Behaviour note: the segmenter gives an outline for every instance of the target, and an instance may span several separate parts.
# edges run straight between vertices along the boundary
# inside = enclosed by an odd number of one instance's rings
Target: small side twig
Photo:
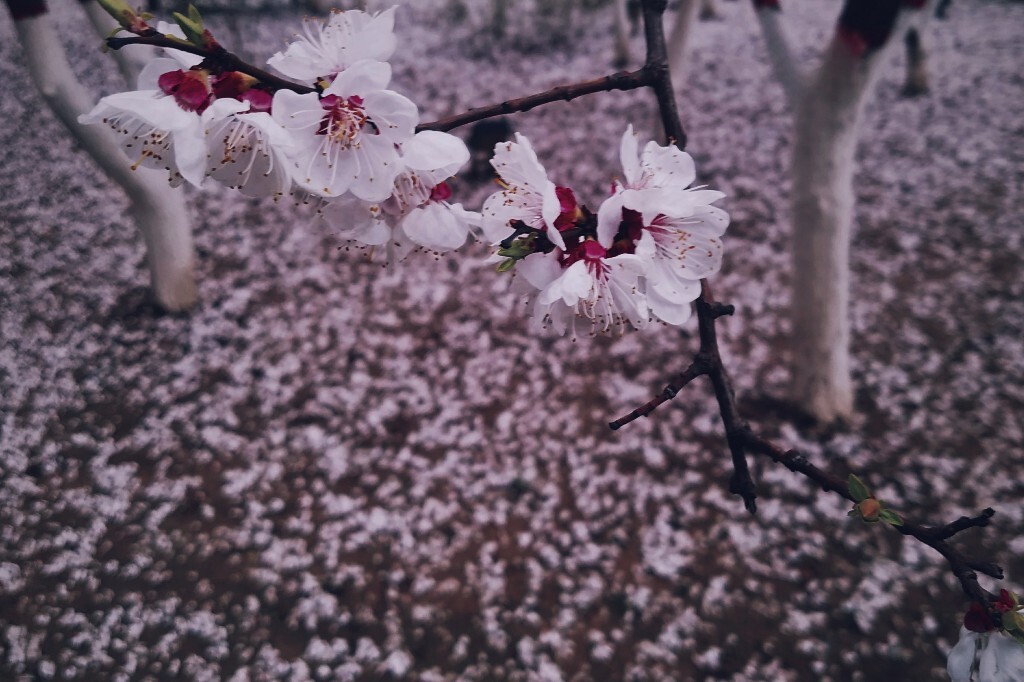
[[[663,403],[675,397],[681,389],[697,378],[709,374],[713,362],[708,357],[698,353],[691,365],[682,372],[667,385],[659,395],[626,415],[609,423],[611,429],[616,430],[642,417],[646,417]]]

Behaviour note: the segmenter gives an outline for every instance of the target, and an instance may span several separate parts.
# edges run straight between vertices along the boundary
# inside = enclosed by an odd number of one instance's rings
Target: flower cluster
[[[533,301],[535,322],[564,334],[582,316],[600,331],[626,324],[640,329],[654,319],[678,326],[690,317],[690,303],[700,295],[701,280],[719,270],[728,214],[712,205],[722,193],[690,186],[696,178],[692,157],[676,148],[649,142],[641,152],[631,126],[621,141],[623,175],[595,214],[578,203],[572,190],[552,183],[526,137],[497,144],[492,162],[504,188],[486,200],[482,216],[450,202],[449,180],[470,158],[463,140],[444,132],[414,132],[420,116],[415,103],[389,88],[392,69],[387,61],[395,51],[394,8],[374,15],[359,11],[334,12],[326,22],[307,21],[304,32],[268,61],[287,81],[238,64],[213,39],[196,10],[174,15],[178,26],[161,23],[153,30],[129,9],[121,8],[123,28],[144,37],[158,36],[170,56],[154,59],[141,73],[138,90],[107,96],[81,122],[106,124],[118,132],[124,150],[140,165],[166,169],[175,185],[186,181],[200,187],[208,177],[252,196],[295,194],[316,197],[325,219],[345,237],[378,250],[387,260],[399,260],[418,247],[440,252],[459,248],[471,233],[480,232],[498,248],[499,271],[517,269]]]
[[[514,142],[498,144],[492,163],[502,179],[503,190],[486,199],[480,229],[498,247],[499,271],[515,268],[526,281],[533,304],[533,320],[538,327],[549,323],[560,334],[575,328],[576,317],[586,318],[597,331],[627,324],[641,329],[653,319],[679,326],[691,316],[690,304],[701,294],[700,280],[718,271],[722,257],[721,237],[729,223],[728,214],[711,204],[725,195],[716,191],[690,187],[696,177],[693,158],[676,148],[649,142],[640,154],[637,138],[630,125],[622,139],[620,153],[624,178],[613,183],[611,195],[604,200],[595,214],[579,204],[570,188],[556,186],[548,177],[528,140],[519,134]]]
[[[420,116],[416,104],[388,88],[392,76],[389,60],[396,46],[393,9],[373,15],[358,11],[334,12],[326,22],[307,22],[305,33],[269,60],[269,66],[306,87],[304,93],[267,84],[241,72],[224,69],[215,59],[203,59],[183,51],[169,50],[171,57],[154,59],[140,74],[138,90],[106,96],[81,122],[106,124],[118,132],[122,147],[138,165],[168,170],[173,185],[186,181],[200,187],[208,177],[253,197],[299,192],[322,199],[324,216],[348,237],[369,245],[384,245],[402,255],[417,245],[440,252],[462,246],[476,217],[458,205],[449,204],[450,190],[446,182],[470,157],[461,139],[441,132],[414,133]],[[206,48],[217,47],[196,13],[178,19],[181,28],[160,22],[155,30],[164,36]]]

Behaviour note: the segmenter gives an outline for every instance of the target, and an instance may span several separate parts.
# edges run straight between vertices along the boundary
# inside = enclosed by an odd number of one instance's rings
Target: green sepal
[[[904,522],[901,516],[896,512],[889,509],[883,509],[879,515],[879,519],[884,522],[894,526],[902,526]]]
[[[124,28],[129,28],[132,24],[132,20],[135,16],[135,13],[125,0],[97,0],[99,5]]]
[[[182,30],[189,42],[195,46],[202,48],[206,47],[205,29],[204,29],[201,21],[196,22],[180,13],[174,12],[172,15],[175,21]]]
[[[1018,611],[1008,611],[1003,614],[1003,625],[1006,630],[1012,632],[1016,632],[1024,634],[1024,614],[1022,614]]]
[[[854,474],[850,474],[848,477],[848,489],[851,496],[858,503],[870,497],[871,493],[865,484]]]
[[[848,511],[847,515],[848,517],[861,516],[860,511],[858,506],[854,506],[853,508]]]
[[[191,20],[196,24],[201,27],[203,26],[203,21],[200,13],[196,7],[190,3],[187,10],[189,19]]]
[[[508,259],[499,263],[496,269],[499,273],[507,272],[515,268],[516,260],[512,259]]]

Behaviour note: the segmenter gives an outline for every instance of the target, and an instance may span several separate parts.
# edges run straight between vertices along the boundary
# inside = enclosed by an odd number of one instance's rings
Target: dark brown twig
[[[675,397],[681,389],[697,378],[709,374],[712,363],[711,359],[698,353],[691,365],[687,368],[665,387],[661,393],[650,401],[632,411],[627,415],[608,424],[612,430],[616,430],[629,423],[639,418],[647,416],[663,403]]]
[[[546,91],[484,107],[474,108],[464,113],[417,125],[417,131],[429,130],[446,131],[481,120],[517,112],[525,112],[544,104],[559,101],[568,101],[584,95],[617,90],[625,91],[653,85],[654,72],[646,66],[634,71],[622,71],[602,77],[569,85],[561,85]]]
[[[159,34],[154,35],[123,37],[111,37],[106,39],[107,47],[117,50],[127,45],[138,44],[177,50],[203,57],[209,66],[222,72],[237,71],[252,76],[265,85],[277,90],[286,89],[302,94],[317,92],[316,88],[294,82],[277,76],[246,62],[234,54],[219,46],[209,49],[203,48]]]

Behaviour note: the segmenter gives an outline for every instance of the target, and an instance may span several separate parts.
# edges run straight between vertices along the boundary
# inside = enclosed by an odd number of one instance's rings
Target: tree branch
[[[221,72],[236,71],[252,76],[265,85],[277,90],[289,90],[302,94],[318,92],[316,88],[297,83],[277,76],[246,62],[236,55],[218,45],[209,49],[203,48],[159,34],[152,35],[125,37],[111,37],[106,40],[107,46],[116,51],[127,45],[145,45],[181,51],[203,57],[207,65]]]
[[[488,106],[471,109],[464,113],[417,125],[417,131],[432,130],[446,132],[458,127],[482,120],[517,112],[525,112],[541,105],[557,101],[568,101],[584,95],[616,90],[627,91],[652,85],[652,73],[646,67],[632,71],[622,71],[602,77],[569,85],[563,85],[538,93]]]

